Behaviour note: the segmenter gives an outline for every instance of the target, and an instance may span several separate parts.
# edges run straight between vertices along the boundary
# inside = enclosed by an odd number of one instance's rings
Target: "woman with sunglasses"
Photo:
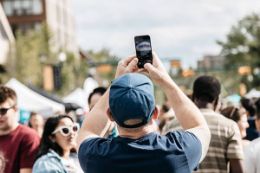
[[[75,160],[70,157],[71,150],[75,148],[76,142],[76,138],[79,128],[78,124],[74,123],[73,119],[69,116],[65,115],[59,115],[59,116],[48,118],[45,124],[38,155],[37,154],[37,159],[33,167],[33,173],[55,173],[53,172],[62,173],[72,173],[81,172],[79,167],[76,167],[77,163],[75,163]]]

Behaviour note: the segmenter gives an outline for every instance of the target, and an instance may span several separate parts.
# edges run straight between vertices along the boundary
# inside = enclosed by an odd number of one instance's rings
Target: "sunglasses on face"
[[[0,116],[4,116],[8,111],[9,110],[15,107],[15,105],[12,106],[8,108],[0,108]]]
[[[54,130],[52,134],[54,134],[58,132],[60,132],[64,137],[65,135],[65,137],[70,135],[72,132],[77,133],[79,130],[79,125],[76,123],[71,126],[60,126],[56,129]]]

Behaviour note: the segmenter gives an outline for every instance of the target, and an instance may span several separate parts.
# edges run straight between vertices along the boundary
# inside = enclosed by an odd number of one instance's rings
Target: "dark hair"
[[[246,98],[242,98],[240,101],[242,106],[244,107],[249,114],[250,116],[254,116],[256,112],[256,107],[254,106],[256,106],[253,102],[253,100]]]
[[[256,111],[256,118],[259,119],[260,119],[260,98],[258,98],[255,103]]]
[[[209,103],[213,103],[213,101],[217,100],[219,96],[221,91],[221,87],[219,82],[218,79],[212,76],[199,76],[195,81],[193,87],[193,93],[192,98],[193,102],[195,99],[205,102]]]
[[[37,113],[35,112],[31,112],[30,115],[28,123],[28,125],[31,129],[32,127],[32,125],[30,121],[32,118],[32,117],[37,115]]]
[[[91,98],[92,98],[94,94],[100,94],[101,96],[105,93],[107,89],[104,87],[98,87],[94,89],[90,94],[88,98],[88,104],[90,104]]]
[[[16,104],[17,98],[16,92],[12,89],[8,87],[1,85],[0,88],[0,103],[4,103],[6,100],[10,98],[15,101]]]
[[[170,109],[170,107],[165,103],[164,103],[161,108],[161,110],[165,113],[169,111]]]
[[[241,119],[241,115],[239,111],[239,108],[238,108],[234,106],[231,106],[227,107],[220,111],[220,113],[226,117],[235,121],[236,122],[237,122]]]
[[[36,158],[37,159],[43,155],[47,154],[49,151],[49,149],[51,149],[53,150],[61,156],[63,155],[63,149],[57,143],[52,141],[50,138],[51,136],[55,136],[51,133],[55,130],[59,123],[61,119],[68,118],[73,122],[74,122],[72,118],[70,116],[66,115],[59,115],[57,116],[48,118],[45,124],[42,137],[41,139],[40,148]]]

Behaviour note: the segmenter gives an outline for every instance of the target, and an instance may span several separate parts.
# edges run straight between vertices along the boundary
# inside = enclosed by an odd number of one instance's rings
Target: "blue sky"
[[[238,20],[248,14],[255,12],[260,13],[260,0],[73,0],[73,11],[75,15],[77,35],[78,42],[81,48],[86,50],[90,49],[97,50],[104,48],[110,49],[112,53],[120,57],[125,57],[135,53],[134,44],[133,39],[135,35],[148,34],[151,36],[152,46],[159,56],[165,58],[180,58],[185,67],[191,66],[195,66],[197,60],[206,54],[218,54],[221,48],[216,44],[216,40],[224,40],[232,25],[236,24]]]

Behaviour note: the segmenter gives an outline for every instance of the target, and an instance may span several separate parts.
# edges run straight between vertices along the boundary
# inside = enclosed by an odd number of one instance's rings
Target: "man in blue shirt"
[[[196,106],[186,96],[179,88],[170,77],[156,54],[153,54],[153,64],[146,63],[143,69],[138,69],[137,64],[139,60],[135,57],[130,57],[119,62],[116,73],[116,78],[112,83],[110,87],[94,107],[84,121],[78,137],[78,153],[81,166],[85,173],[156,173],[160,172],[167,173],[188,173],[193,171],[204,157],[207,151],[210,139],[210,132],[204,118]],[[149,78],[142,74],[136,73],[141,71],[145,73],[163,90],[176,114],[176,116],[185,130],[181,131],[170,132],[164,136],[160,135],[157,131],[155,122],[159,114],[158,109],[155,104],[153,84]],[[119,137],[111,139],[102,138],[107,130],[106,128],[111,121],[115,121],[119,132]],[[107,117],[103,116],[106,111]]]

